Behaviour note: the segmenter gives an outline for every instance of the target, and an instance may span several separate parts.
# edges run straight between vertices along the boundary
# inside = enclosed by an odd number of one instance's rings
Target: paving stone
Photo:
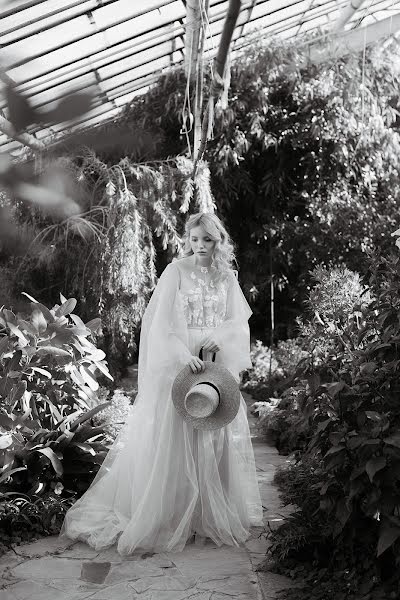
[[[160,576],[164,576],[165,571],[151,562],[145,561],[130,561],[119,564],[113,566],[104,582],[107,586],[108,585],[123,581],[134,581],[142,578]]]
[[[97,591],[105,586],[97,584],[80,580],[69,580],[67,584],[66,584],[65,580],[57,579],[45,583],[40,581],[40,583],[54,590],[58,590],[64,592],[67,588],[68,592],[68,600],[79,600],[90,597]]]
[[[245,545],[248,551],[254,553],[258,553],[264,556],[267,548],[267,542],[265,537],[264,536],[262,537],[253,537],[246,541]]]
[[[154,591],[150,590],[139,596],[134,598],[140,598],[140,600],[208,600],[214,600],[213,594],[209,592],[199,591],[193,590],[177,592],[175,591]],[[225,596],[224,600],[228,600],[229,599]]]
[[[29,582],[29,586],[26,581],[21,581],[4,590],[0,591],[0,600],[70,600],[69,590],[65,589],[63,591],[47,586],[46,584],[33,581]]]
[[[90,596],[90,600],[132,600],[137,598],[136,592],[132,586],[131,582],[121,582],[115,585],[104,587]]]
[[[215,576],[222,576],[241,573],[248,574],[249,570],[248,557],[246,550],[241,548],[221,547],[216,549],[192,547],[185,548],[185,551],[175,556],[174,561],[177,567],[183,575],[195,577],[204,577],[211,573]]]
[[[66,538],[61,538],[58,536],[50,536],[27,544],[15,547],[17,553],[23,556],[33,557],[37,558],[51,554],[60,551],[65,551],[68,547],[73,546],[75,542]]]
[[[146,577],[131,583],[133,588],[137,593],[141,594],[146,591],[150,590],[169,591],[182,591],[191,589],[196,586],[196,582],[193,578],[181,576],[176,576],[172,577],[166,576],[161,577]]]
[[[255,597],[255,591],[253,586],[248,578],[238,575],[240,576],[228,576],[214,579],[211,575],[210,580],[202,580],[197,583],[197,587],[200,589],[208,590],[225,594],[229,594],[235,597],[235,596],[246,595],[249,600]]]
[[[11,570],[12,576],[21,579],[30,580],[79,579],[81,572],[81,561],[62,558],[46,557],[38,559],[30,559]]]
[[[1,577],[4,572],[16,566],[24,561],[24,558],[20,556],[16,555],[12,552],[9,552],[1,557],[0,558],[0,580],[1,582]]]

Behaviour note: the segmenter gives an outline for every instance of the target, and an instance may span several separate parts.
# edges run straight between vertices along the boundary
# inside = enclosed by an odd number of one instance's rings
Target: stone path
[[[0,559],[0,600],[209,600],[270,600],[276,597],[277,590],[293,586],[292,582],[284,577],[268,572],[257,572],[257,566],[264,560],[267,542],[262,534],[263,527],[253,528],[252,535],[245,547],[235,548],[224,546],[219,548],[210,541],[206,543],[197,542],[188,544],[182,553],[144,554],[123,558],[112,548],[99,552],[82,543],[71,542],[62,544],[57,536],[42,539],[32,543],[16,547]],[[254,430],[255,419],[249,415],[265,519],[272,524],[281,521],[284,511],[280,504],[276,487],[271,484],[276,467],[284,462],[285,458],[278,455],[277,450],[258,437]],[[246,403],[251,404],[251,398],[246,395]]]

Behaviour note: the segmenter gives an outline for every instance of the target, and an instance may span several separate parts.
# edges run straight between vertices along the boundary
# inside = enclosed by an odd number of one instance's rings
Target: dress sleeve
[[[143,316],[140,338],[139,353],[139,392],[144,375],[159,374],[163,371],[168,373],[169,378],[174,378],[191,357],[188,345],[188,332],[181,299],[179,293],[179,273],[175,264],[171,263],[164,270],[159,280]]]
[[[250,333],[248,320],[253,313],[242,291],[233,271],[229,273],[229,278],[227,294],[227,303],[225,319],[215,330],[215,337],[221,348],[217,356],[238,379],[240,371],[250,368],[252,365],[250,357]]]

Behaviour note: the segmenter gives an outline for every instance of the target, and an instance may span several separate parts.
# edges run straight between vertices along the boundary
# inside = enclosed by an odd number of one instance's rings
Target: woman
[[[248,320],[251,312],[232,269],[233,248],[228,235],[220,220],[212,213],[199,213],[190,217],[186,223],[184,256],[168,265],[161,276],[143,317],[139,353],[138,395],[126,424],[114,443],[90,488],[67,513],[62,530],[69,538],[83,540],[96,549],[106,547],[116,542],[119,554],[130,554],[136,550],[157,551],[181,551],[193,533],[210,538],[217,544],[239,545],[248,538],[250,525],[262,525],[262,510],[246,413],[246,406],[242,397],[239,412],[230,424],[218,430],[195,430],[177,412],[171,400],[171,390],[175,377],[187,363],[193,372],[204,371],[204,363],[199,357],[200,348],[209,353],[216,353],[215,361],[223,363],[239,382],[239,373],[250,366]]]

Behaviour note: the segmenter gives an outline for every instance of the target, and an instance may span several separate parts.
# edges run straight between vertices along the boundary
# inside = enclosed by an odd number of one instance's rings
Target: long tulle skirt
[[[173,379],[161,373],[148,385],[144,385],[127,421],[113,445],[90,488],[67,512],[61,533],[72,539],[85,541],[95,549],[101,549],[116,543],[119,554],[127,555],[136,551],[181,551],[193,532],[212,539],[217,545],[239,545],[248,538],[250,525],[262,525],[262,509],[249,430],[246,405],[242,397],[239,412],[230,424],[216,431],[196,431],[182,419],[173,406],[170,391]],[[189,333],[190,351],[198,355],[200,341],[208,331],[192,329]]]

